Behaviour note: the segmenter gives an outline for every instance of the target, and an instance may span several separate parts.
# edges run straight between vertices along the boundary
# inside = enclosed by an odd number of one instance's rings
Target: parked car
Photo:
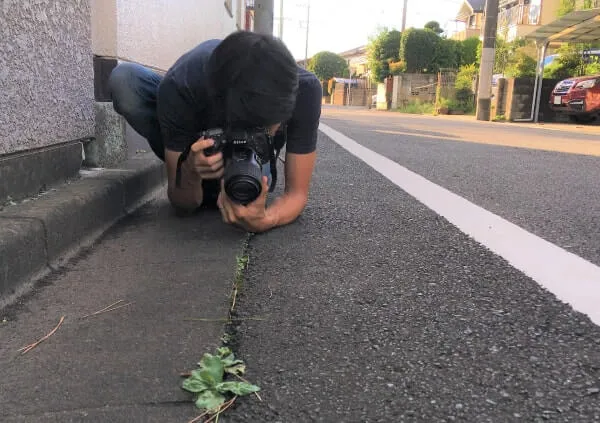
[[[560,81],[554,88],[550,97],[550,108],[557,113],[562,113],[568,115],[572,120],[584,123],[589,122],[597,118],[600,114],[600,75],[587,76],[571,78]]]

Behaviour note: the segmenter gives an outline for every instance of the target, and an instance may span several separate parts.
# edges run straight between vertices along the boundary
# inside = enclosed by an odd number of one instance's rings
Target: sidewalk
[[[129,151],[127,160],[112,169],[82,169],[77,178],[49,189],[36,197],[0,205],[0,270],[0,308],[29,290],[33,283],[64,264],[81,250],[93,244],[97,238],[116,222],[147,201],[154,192],[166,183],[164,164],[151,153],[144,151],[145,141],[128,126],[127,138]]]
[[[400,117],[403,119],[417,119],[427,117],[448,122],[466,122],[476,124],[485,127],[497,127],[497,125],[504,125],[516,128],[526,128],[562,132],[568,134],[577,134],[600,135],[600,123],[588,124],[589,125],[570,123],[564,123],[542,122],[537,123],[531,122],[511,122],[507,121],[503,122],[483,121],[477,120],[474,115],[431,115],[413,114],[397,112],[393,110],[383,110],[369,109],[365,107],[356,107],[325,105],[323,107],[327,109],[341,111],[358,111],[365,115],[394,116]]]
[[[168,202],[165,191],[161,191],[153,200],[113,227],[92,247],[62,269],[45,278],[32,294],[0,313],[0,377],[0,421],[7,422],[186,422],[197,415],[189,396],[180,387],[183,380],[179,373],[193,370],[205,352],[212,352],[219,346],[228,314],[237,255],[241,254],[247,234],[223,224],[218,211],[208,211],[197,216],[177,217]],[[49,339],[24,355],[19,349],[37,340],[52,330],[64,315],[64,322]],[[89,315],[119,301],[119,309],[94,315]],[[215,319],[204,322],[192,319]]]

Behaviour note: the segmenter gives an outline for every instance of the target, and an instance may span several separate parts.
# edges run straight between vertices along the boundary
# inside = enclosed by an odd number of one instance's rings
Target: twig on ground
[[[234,284],[234,288],[232,294],[232,304],[230,310],[230,312],[233,312],[235,307],[238,290],[237,284]]]
[[[109,309],[124,301],[125,300],[119,300],[102,309],[90,314],[91,315],[95,314],[100,313]]]
[[[207,420],[206,420],[202,423],[209,423],[213,421],[214,419],[216,423],[218,420],[219,415],[226,410],[234,403],[237,398],[237,396],[235,396],[230,400],[221,405],[217,412]],[[189,423],[196,423],[201,419],[210,413],[208,412],[210,411],[206,411],[188,422]]]
[[[208,318],[186,318],[182,320],[186,321],[190,321],[209,322],[216,322],[231,323],[235,321],[264,321],[268,319],[261,317],[249,317],[247,318],[218,318],[214,319]]]
[[[199,421],[202,418],[208,414],[209,414],[208,411],[206,411],[188,422],[189,423],[195,423]]]
[[[218,412],[214,414],[211,418],[205,421],[204,423],[211,423],[214,419],[216,423],[217,422],[220,414],[228,409],[234,403],[238,396],[234,396],[232,399],[222,405]]]
[[[112,311],[117,310],[117,309],[131,305],[134,302],[131,302],[117,306],[116,305],[122,302],[124,300],[120,300],[102,309],[90,314],[86,315],[81,318],[82,319],[89,317],[94,316]]]
[[[22,355],[28,352],[44,341],[46,340],[55,333],[62,324],[66,316],[62,316],[58,324],[53,330],[43,337],[37,341],[24,347],[20,349]]]

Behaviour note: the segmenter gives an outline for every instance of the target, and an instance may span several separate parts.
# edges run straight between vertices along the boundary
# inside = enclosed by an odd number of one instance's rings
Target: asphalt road
[[[319,158],[310,205],[297,224],[251,239],[251,261],[243,294],[238,301],[240,322],[236,328],[237,350],[249,365],[249,378],[263,388],[262,403],[251,398],[243,400],[223,421],[230,422],[266,421],[289,422],[519,422],[523,421],[600,422],[600,328],[556,298],[533,281],[460,231],[323,135],[319,139]],[[332,119],[326,110],[322,121],[421,174],[486,206],[556,239],[576,243],[578,249],[598,262],[598,228],[594,218],[600,196],[592,181],[597,173],[598,158],[427,139],[391,136],[372,132],[384,125],[373,116],[364,122],[354,113]],[[432,121],[422,127],[421,133],[441,130]]]
[[[326,108],[323,122],[353,139],[437,184],[553,243],[600,266],[600,156],[592,155],[596,148],[600,148],[600,134],[554,131],[535,128],[513,127],[509,124],[491,124],[430,117],[415,117],[390,113],[351,111]],[[580,153],[566,154],[551,150],[558,145],[573,144],[575,139],[578,143],[575,149]],[[514,146],[491,145],[490,142],[500,143],[509,142]]]

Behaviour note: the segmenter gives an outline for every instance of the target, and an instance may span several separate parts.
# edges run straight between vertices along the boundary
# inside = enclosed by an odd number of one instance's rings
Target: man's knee
[[[139,82],[137,65],[129,63],[122,63],[113,69],[109,78],[109,88],[115,111],[120,114],[126,116],[137,109],[140,101],[138,92],[135,87]]]

